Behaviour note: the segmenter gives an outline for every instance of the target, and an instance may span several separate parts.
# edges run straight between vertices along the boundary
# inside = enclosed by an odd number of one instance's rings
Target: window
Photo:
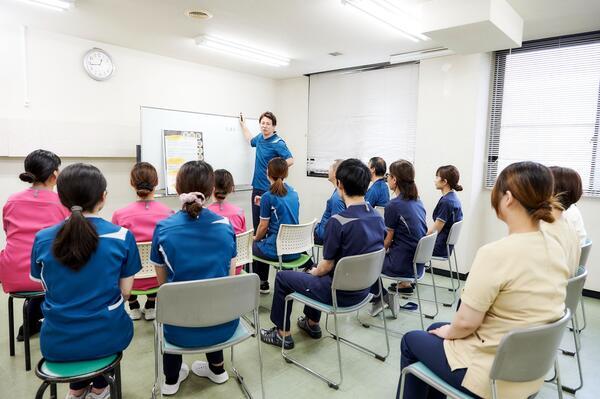
[[[577,170],[581,176],[585,195],[600,196],[600,169],[598,157],[598,140],[600,116],[600,32],[527,42],[521,48],[496,52],[493,91],[491,107],[486,187],[492,187],[502,169],[513,162],[528,160],[539,162],[548,166],[554,165],[567,167]]]
[[[388,164],[399,159],[414,161],[416,130],[418,90],[418,63],[391,66],[383,68],[323,73],[310,76],[308,133],[307,172],[308,176],[327,176],[328,169],[335,159],[358,158],[366,162],[372,157],[379,156],[385,159]]]

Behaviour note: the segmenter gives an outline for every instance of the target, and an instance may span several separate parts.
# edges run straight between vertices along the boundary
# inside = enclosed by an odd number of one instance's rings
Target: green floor
[[[346,346],[342,346],[344,380],[338,392],[330,389],[325,383],[283,360],[278,348],[263,345],[265,391],[268,398],[319,398],[323,396],[345,398],[394,398],[399,374],[399,354],[400,334],[390,334],[391,352],[385,363]],[[152,323],[141,320],[135,322],[135,336],[132,343],[125,353],[122,365],[124,399],[149,399],[154,375],[153,332]],[[17,343],[15,358],[8,356],[7,295],[0,295],[0,318],[3,322],[0,330],[0,362],[0,398],[33,398],[40,383],[33,371],[25,372],[24,365],[23,344]],[[588,325],[582,336],[583,360],[585,387],[576,394],[578,398],[599,398],[600,381],[595,379],[595,368],[600,366],[600,301],[586,298]],[[328,375],[335,376],[337,372],[337,362],[335,341],[329,339],[313,340],[300,333],[294,327],[295,348],[292,353],[301,360]],[[191,374],[181,387],[175,398],[243,398],[236,381],[232,378],[224,385],[217,385]],[[236,364],[255,398],[260,398],[260,389],[256,340],[249,340],[235,348]],[[372,346],[381,352],[385,351],[385,339],[381,330],[374,328],[364,328],[357,323],[355,316],[341,318],[342,333],[363,344]],[[388,327],[404,332],[419,328],[418,315],[402,313],[397,320],[389,319]],[[576,362],[572,359],[561,355],[560,362],[564,382],[574,385],[576,376]],[[271,305],[271,296],[262,296],[261,322],[263,327],[271,327],[268,310]],[[552,385],[546,384],[538,398],[554,398],[558,396]],[[32,361],[35,366],[40,357],[39,342],[37,337],[32,340]],[[450,308],[441,307],[436,321],[449,321],[453,315]],[[20,324],[20,302],[16,301],[16,326]],[[572,347],[571,335],[566,334],[563,346]],[[292,318],[294,321],[302,308],[296,305]],[[64,398],[66,386],[59,386],[59,397]],[[195,357],[190,356],[183,358],[190,366]],[[361,319],[376,321],[363,312]],[[230,368],[230,361],[226,359],[226,368]],[[424,295],[431,295],[431,291],[426,291]],[[426,310],[433,308],[427,304]]]

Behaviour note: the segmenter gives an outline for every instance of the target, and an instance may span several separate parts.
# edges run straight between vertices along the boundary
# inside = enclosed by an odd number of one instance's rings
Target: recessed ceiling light
[[[337,51],[333,52],[327,53],[331,56],[335,57],[343,55],[343,53]]]
[[[213,15],[207,11],[203,10],[190,10],[185,12],[188,17],[195,19],[204,20],[212,19]]]

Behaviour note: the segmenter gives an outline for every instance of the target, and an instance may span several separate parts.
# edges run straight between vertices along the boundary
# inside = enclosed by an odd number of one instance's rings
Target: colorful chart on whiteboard
[[[173,195],[177,194],[175,186],[177,174],[182,165],[189,161],[200,160],[204,160],[203,132],[168,130],[163,130],[164,144],[164,159],[163,163],[165,172],[167,195]]]

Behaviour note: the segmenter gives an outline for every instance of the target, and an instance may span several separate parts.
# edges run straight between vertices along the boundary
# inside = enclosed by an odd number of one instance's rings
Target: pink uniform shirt
[[[37,232],[43,229],[57,224],[66,219],[71,214],[60,202],[58,195],[51,190],[30,188],[10,196],[3,209],[3,227],[6,234],[6,247],[0,253],[0,277],[4,292],[35,291],[43,290],[41,284],[30,279],[31,253],[34,239]]]
[[[112,219],[112,223],[123,227],[129,230],[134,236],[137,242],[147,242],[152,241],[152,237],[157,223],[162,220],[168,217],[174,213],[169,207],[157,201],[137,201],[126,206],[114,212]],[[143,279],[134,279],[133,290],[147,290],[153,288],[158,287],[158,282],[156,278],[147,278]]]
[[[246,221],[243,209],[240,208],[228,202],[223,201],[221,202],[215,202],[209,205],[208,209],[219,215],[227,218],[230,222],[233,228],[236,235],[242,233],[246,231]],[[236,274],[240,274],[243,266],[238,266],[236,269]]]

